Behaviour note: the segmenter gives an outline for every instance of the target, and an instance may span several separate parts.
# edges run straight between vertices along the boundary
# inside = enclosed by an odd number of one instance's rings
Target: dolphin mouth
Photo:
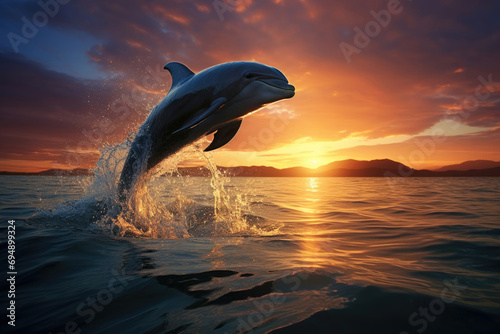
[[[289,91],[295,91],[295,86],[291,85],[286,81],[282,79],[273,77],[267,77],[265,78],[260,78],[256,81],[259,81],[267,85],[281,89]]]

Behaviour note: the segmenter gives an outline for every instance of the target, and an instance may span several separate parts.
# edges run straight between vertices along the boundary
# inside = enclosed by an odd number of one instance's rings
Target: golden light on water
[[[319,179],[317,178],[311,177],[307,179],[308,187],[306,190],[306,191],[313,192],[318,192],[319,183]]]
[[[300,249],[301,259],[307,268],[323,268],[327,261],[328,263],[332,261],[331,257],[323,249],[322,237],[318,236],[318,230],[317,225],[321,223],[320,215],[322,212],[320,205],[321,193],[321,180],[318,178],[311,177],[305,179],[304,188],[304,201],[302,204],[302,211],[307,214],[308,219],[304,221],[304,225],[301,233],[303,237],[301,240],[301,251]]]

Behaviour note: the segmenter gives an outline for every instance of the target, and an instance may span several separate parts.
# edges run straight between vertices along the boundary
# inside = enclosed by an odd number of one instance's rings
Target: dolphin
[[[196,74],[183,64],[176,62],[169,63],[163,68],[169,71],[172,77],[172,85],[166,96],[151,112],[140,128],[131,146],[118,183],[118,195],[121,202],[127,199],[130,190],[139,176],[153,168],[164,159],[180,150],[180,149],[204,136],[215,132],[213,141],[204,151],[210,151],[221,147],[230,141],[238,131],[244,117],[264,106],[279,100],[294,97],[295,89],[278,69],[255,62],[238,61],[220,64],[206,69]]]

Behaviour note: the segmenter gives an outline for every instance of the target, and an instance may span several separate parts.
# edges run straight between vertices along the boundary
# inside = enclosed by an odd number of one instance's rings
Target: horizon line
[[[248,165],[230,166],[216,165],[217,167],[224,168],[239,168],[262,167],[273,168],[277,170],[284,170],[296,168],[301,168],[311,170],[313,171],[325,166],[335,163],[340,162],[351,161],[364,162],[383,161],[385,160],[397,163],[409,168],[416,170],[418,169],[407,165],[401,162],[387,158],[381,159],[363,160],[353,159],[335,160],[323,165],[319,165],[315,167],[295,166],[288,167],[284,168],[278,168],[273,166],[265,165]],[[74,167],[76,168],[50,168],[39,171],[20,171],[4,170],[0,170],[0,173],[34,174],[41,173],[53,170],[65,171],[84,170],[90,171],[95,168]],[[458,163],[454,163],[441,166],[437,167],[433,167],[433,169],[425,168],[417,170],[429,170],[433,171],[445,167],[463,164],[467,162],[487,161],[489,162],[500,163],[500,161],[491,160],[487,159],[477,159],[475,160],[466,160]],[[191,168],[204,167],[207,165],[193,165],[189,166],[178,166],[178,168]]]

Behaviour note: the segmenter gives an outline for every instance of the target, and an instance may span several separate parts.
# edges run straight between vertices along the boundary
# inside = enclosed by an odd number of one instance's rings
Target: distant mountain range
[[[488,169],[498,167],[500,167],[500,162],[498,162],[487,160],[475,160],[473,161],[467,161],[459,164],[444,166],[438,169],[435,170],[438,171],[447,171],[451,170],[464,171],[475,169]]]
[[[312,169],[303,167],[295,167],[283,169],[278,169],[273,167],[261,166],[239,167],[218,167],[221,172],[229,176],[254,177],[379,177],[390,176],[433,177],[500,177],[500,162],[485,160],[467,161],[460,164],[445,166],[435,170],[416,170],[395,161],[387,159],[365,161],[353,160],[349,160],[337,161],[320,167],[316,169]],[[69,170],[59,169],[51,169],[42,172],[34,173],[0,172],[0,175],[33,175],[48,176],[52,175],[65,176],[86,176],[93,175],[92,170],[82,169],[73,169]],[[209,170],[204,167],[180,167],[175,174],[186,176],[210,176]]]
[[[28,175],[49,176],[89,176],[94,174],[91,170],[79,168],[75,169],[51,169],[40,172],[12,172],[0,171],[0,175]]]

